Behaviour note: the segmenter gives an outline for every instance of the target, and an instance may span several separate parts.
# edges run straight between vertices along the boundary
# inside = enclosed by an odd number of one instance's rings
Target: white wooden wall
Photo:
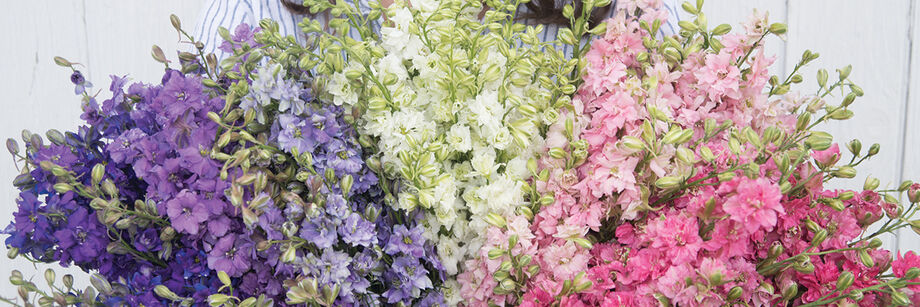
[[[905,179],[920,180],[920,46],[913,48],[911,41],[919,38],[920,16],[916,12],[916,2],[911,0],[862,1],[848,0],[708,0],[705,9],[711,28],[720,23],[729,23],[736,27],[756,8],[769,11],[771,20],[789,23],[789,30],[785,41],[775,38],[768,40],[768,51],[778,56],[775,74],[788,73],[806,49],[821,53],[821,58],[803,71],[806,82],[798,88],[815,89],[814,72],[822,66],[830,71],[847,64],[853,64],[852,79],[867,92],[853,107],[856,115],[852,120],[824,126],[842,143],[858,137],[867,149],[874,141],[882,145],[881,153],[863,166],[857,178],[836,186],[858,189],[868,174],[893,187]],[[68,70],[52,64],[52,57],[58,55],[87,65],[84,71],[97,88],[107,88],[110,74],[130,74],[136,80],[152,82],[158,81],[163,67],[149,57],[151,44],[162,46],[169,56],[175,55],[177,37],[168,20],[169,13],[175,13],[180,17],[186,29],[192,29],[203,1],[189,0],[162,0],[154,2],[135,0],[97,0],[65,1],[35,0],[31,1],[6,1],[6,16],[0,19],[0,41],[4,46],[0,52],[0,98],[0,140],[18,136],[22,128],[41,133],[48,129],[74,129],[79,122],[79,101],[72,93]],[[14,211],[16,192],[10,184],[16,172],[5,152],[0,152],[0,229],[7,225]],[[39,282],[45,266],[34,267],[22,260],[10,261],[2,258],[0,268],[0,296],[13,297],[16,291],[5,280],[14,267]],[[920,236],[906,229],[897,237],[886,238],[889,249],[920,250]],[[0,253],[6,254],[5,248],[0,246]]]

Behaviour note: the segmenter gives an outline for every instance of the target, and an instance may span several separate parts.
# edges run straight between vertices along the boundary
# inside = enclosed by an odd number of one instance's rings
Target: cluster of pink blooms
[[[760,39],[770,31],[765,16],[756,16],[744,26],[744,34],[722,34],[718,51],[706,48],[689,52],[675,62],[642,41],[655,39],[645,25],[667,19],[655,1],[642,1],[644,13],[638,18],[621,13],[607,23],[607,33],[591,43],[582,85],[573,98],[574,110],[562,115],[546,136],[546,149],[564,148],[565,158],[546,156],[539,163],[549,174],[533,183],[539,192],[555,197],[552,203],[534,209],[532,216],[506,216],[507,225],[492,228],[478,259],[467,262],[468,272],[461,275],[462,295],[469,305],[576,306],[658,306],[663,303],[680,306],[751,306],[802,305],[830,299],[844,305],[875,306],[900,300],[920,301],[920,279],[906,279],[911,268],[920,267],[920,256],[912,252],[894,255],[881,247],[867,227],[885,217],[897,219],[906,210],[870,187],[864,191],[831,190],[824,187],[842,157],[838,146],[805,147],[809,127],[796,127],[803,109],[816,99],[791,95],[770,95],[773,85],[768,70],[775,58],[765,55]],[[920,193],[920,184],[904,189],[912,196]]]

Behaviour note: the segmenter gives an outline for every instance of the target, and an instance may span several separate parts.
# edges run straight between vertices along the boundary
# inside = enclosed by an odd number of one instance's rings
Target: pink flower
[[[635,169],[639,159],[633,157],[616,155],[612,156],[605,155],[598,163],[594,165],[585,178],[579,185],[585,186],[590,193],[595,197],[600,197],[624,191],[628,187],[636,183],[635,173]]]
[[[734,60],[730,53],[722,52],[718,54],[708,54],[705,58],[705,65],[702,69],[695,71],[695,76],[706,90],[711,100],[720,101],[722,96],[734,99],[741,99],[740,82],[740,70],[733,64]]]
[[[815,151],[811,154],[817,165],[821,168],[826,168],[834,165],[840,158],[840,153],[839,149],[838,144],[834,143],[832,146],[825,150],[821,151]]]
[[[657,285],[662,294],[669,298],[673,304],[681,306],[696,306],[695,298],[699,290],[696,285],[695,280],[697,276],[689,264],[683,263],[669,268],[662,277],[658,279]]]
[[[586,250],[580,248],[570,241],[565,241],[562,245],[556,244],[549,246],[544,249],[540,250],[544,265],[543,269],[552,272],[555,280],[560,281],[574,278],[579,272],[583,272],[587,270],[587,264],[590,257]]]
[[[723,205],[723,210],[730,215],[730,218],[745,225],[747,231],[753,232],[760,228],[767,230],[772,229],[777,221],[777,214],[783,214],[785,212],[780,202],[782,195],[777,184],[771,182],[763,178],[751,179],[742,176],[732,180],[737,182],[736,194],[726,199]]]
[[[907,271],[912,268],[920,268],[920,255],[917,255],[914,251],[909,251],[903,255],[898,251],[897,257],[891,264],[892,272],[898,277],[904,277]],[[920,292],[920,285],[912,285],[908,287],[915,291]],[[915,279],[911,280],[911,282],[920,282],[920,277]]]
[[[647,240],[651,242],[650,247],[657,249],[668,257],[672,263],[688,263],[696,260],[698,251],[702,248],[703,242],[699,235],[700,230],[698,224],[697,219],[693,217],[687,217],[673,212],[650,221],[646,228],[647,234]]]

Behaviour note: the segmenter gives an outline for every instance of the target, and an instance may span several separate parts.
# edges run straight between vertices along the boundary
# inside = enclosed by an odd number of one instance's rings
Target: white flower
[[[443,267],[448,274],[453,275],[458,273],[458,264],[464,254],[463,250],[454,239],[442,235],[437,245],[437,250]]]
[[[489,178],[492,174],[496,172],[499,166],[495,162],[496,153],[492,148],[484,147],[476,150],[471,161],[471,166],[475,172],[469,175],[477,175]]]
[[[447,143],[451,146],[453,150],[460,152],[466,152],[472,149],[472,141],[470,135],[470,131],[469,127],[463,124],[457,124],[452,126],[447,135]]]
[[[512,141],[512,137],[510,131],[504,126],[500,128],[492,135],[491,140],[492,145],[497,149],[502,150],[506,149],[510,145]]]
[[[333,103],[338,106],[345,104],[348,105],[353,105],[357,103],[358,99],[357,93],[353,91],[345,75],[337,72],[333,74],[330,80],[328,88],[328,92],[333,95]]]

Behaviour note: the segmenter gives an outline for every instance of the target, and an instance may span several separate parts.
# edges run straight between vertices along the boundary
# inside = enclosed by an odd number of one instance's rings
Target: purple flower
[[[251,256],[253,252],[253,244],[244,239],[233,234],[228,234],[218,240],[208,255],[208,266],[213,270],[226,272],[229,276],[238,277],[250,269]]]
[[[70,77],[71,81],[75,86],[74,93],[78,95],[84,93],[87,89],[92,87],[92,83],[87,82],[85,78],[80,71],[75,70]]]
[[[346,200],[341,195],[335,194],[329,194],[326,196],[325,211],[326,213],[338,221],[347,217],[351,212],[351,211],[346,203]]]
[[[135,144],[147,136],[144,132],[139,129],[134,128],[124,132],[116,138],[116,139],[106,146],[107,151],[114,162],[132,164],[139,153],[135,148]]]
[[[300,237],[312,243],[321,249],[328,248],[334,245],[336,241],[336,226],[329,219],[322,215],[321,216],[305,220],[300,231]]]
[[[67,223],[65,227],[54,232],[54,236],[58,243],[61,263],[64,264],[72,260],[76,263],[84,263],[96,260],[95,258],[105,251],[108,241],[106,234],[106,230],[97,220],[95,213],[88,213],[87,209],[81,207],[72,212],[67,218]]]
[[[297,149],[299,153],[312,152],[316,146],[316,141],[311,133],[313,131],[311,127],[297,117],[291,115],[283,114],[279,116],[279,124],[282,130],[279,132],[278,141],[280,148],[288,152],[293,152],[293,148]]]
[[[134,241],[134,246],[138,251],[143,252],[155,252],[161,250],[161,243],[158,232],[153,228],[147,228],[138,234]]]
[[[220,166],[218,163],[208,157],[210,150],[201,149],[190,147],[186,147],[178,151],[180,155],[180,160],[182,167],[199,176],[205,178],[213,178],[218,174]]]
[[[365,219],[359,214],[355,213],[351,213],[338,228],[338,231],[344,241],[354,246],[364,246],[369,248],[377,243],[377,239],[373,224]]]
[[[389,304],[393,304],[399,302],[405,302],[418,295],[419,291],[434,287],[427,275],[428,271],[418,262],[417,258],[405,256],[396,257],[392,265],[393,270],[388,273],[388,290],[383,295]]]
[[[208,210],[199,199],[195,193],[187,190],[182,190],[177,196],[166,203],[166,210],[173,227],[178,231],[187,233],[193,235],[197,235],[201,224],[209,219]]]
[[[425,242],[422,236],[422,230],[420,226],[413,227],[411,230],[402,225],[395,225],[393,233],[390,236],[384,250],[387,254],[394,255],[401,253],[419,258],[423,257],[425,253],[424,244]]]

